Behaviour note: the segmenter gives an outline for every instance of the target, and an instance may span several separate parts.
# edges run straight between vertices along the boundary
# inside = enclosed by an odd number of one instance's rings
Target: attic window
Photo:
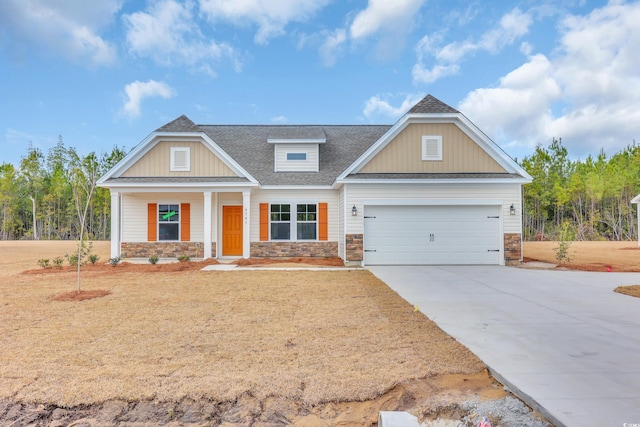
[[[288,153],[287,154],[287,161],[292,161],[299,160],[306,161],[307,159],[307,153],[301,152],[302,153],[296,152],[290,152]]]
[[[171,147],[171,160],[170,171],[190,171],[190,147]]]
[[[443,157],[442,150],[442,136],[423,135],[422,138],[422,161],[441,161]]]

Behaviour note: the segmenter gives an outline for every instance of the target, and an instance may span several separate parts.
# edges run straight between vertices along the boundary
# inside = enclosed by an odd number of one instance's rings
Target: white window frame
[[[175,172],[179,172],[190,171],[190,147],[171,147],[170,171]],[[176,165],[176,153],[180,153],[178,152],[184,153],[185,159],[185,165]]]
[[[319,203],[316,201],[297,201],[293,202],[289,201],[283,201],[281,202],[277,202],[269,203],[269,240],[276,242],[314,242],[318,241],[319,227]],[[316,221],[300,221],[300,223],[315,223],[315,239],[298,239],[298,226],[297,213],[298,205],[316,205]],[[271,233],[271,223],[286,223],[288,222],[290,227],[289,239],[273,239]],[[274,205],[289,205],[289,209],[290,217],[289,221],[272,221],[271,216],[271,207]]]
[[[181,203],[177,202],[162,202],[157,204],[157,231],[158,241],[169,242],[175,242],[181,240],[181,214],[182,216],[181,207]],[[160,207],[164,205],[167,206],[177,206],[178,221],[162,221],[160,217]],[[177,240],[162,239],[160,231],[161,224],[176,224],[178,231],[177,236]]]
[[[422,161],[442,161],[443,157],[443,152],[442,135],[422,135]],[[428,153],[428,144],[435,140],[436,144],[437,154],[432,154]]]

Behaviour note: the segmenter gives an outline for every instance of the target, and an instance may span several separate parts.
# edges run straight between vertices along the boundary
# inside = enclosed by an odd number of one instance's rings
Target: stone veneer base
[[[346,247],[346,261],[363,261],[363,234],[347,234],[345,239]]]
[[[338,242],[262,242],[250,242],[250,251],[251,257],[270,257],[274,258],[279,257],[338,257]]]
[[[155,255],[161,258],[177,258],[183,255],[187,255],[192,258],[204,258],[204,244],[201,242],[121,242],[121,256],[124,258],[148,258]],[[216,257],[216,243],[212,242],[212,257]]]
[[[505,233],[504,236],[504,255],[505,265],[509,266],[518,265],[521,263],[522,257],[522,249],[521,234],[517,233]]]

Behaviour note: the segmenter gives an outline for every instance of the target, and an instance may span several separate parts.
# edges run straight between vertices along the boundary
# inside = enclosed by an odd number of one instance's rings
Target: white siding
[[[250,238],[252,242],[259,241],[260,221],[259,215],[260,203],[322,203],[328,203],[328,241],[339,241],[339,201],[338,192],[334,190],[263,190],[255,192],[251,196],[251,234]]]
[[[503,233],[521,233],[520,184],[364,184],[346,184],[347,200],[347,206],[356,206],[358,210],[358,216],[346,215],[347,234],[364,233],[363,213],[365,204],[371,205],[398,204],[430,204],[465,203],[465,201],[485,201],[489,202],[498,201],[502,204],[503,228]],[[516,215],[510,215],[509,209],[512,203],[516,206]]]
[[[148,203],[190,203],[191,222],[190,241],[203,242],[204,224],[204,199],[202,193],[156,193],[152,194],[134,193],[129,194],[123,194],[122,201],[122,242],[147,242],[147,209]],[[212,238],[215,242],[215,231],[212,226]],[[215,193],[212,197],[212,204],[215,200]]]
[[[316,172],[319,170],[318,153],[319,149],[317,144],[275,144],[274,148],[275,150],[275,171],[280,172]],[[306,160],[287,160],[287,153],[306,153]]]
[[[338,196],[338,254],[343,260],[346,259],[346,253],[344,229],[344,212],[345,214],[344,205],[344,191],[345,187],[344,186],[340,188]]]

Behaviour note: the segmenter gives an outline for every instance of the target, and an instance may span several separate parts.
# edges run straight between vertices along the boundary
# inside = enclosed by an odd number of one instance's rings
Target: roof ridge
[[[407,114],[431,114],[454,113],[460,113],[459,111],[445,103],[436,98],[430,94],[428,94],[421,100],[417,103],[409,110]]]

